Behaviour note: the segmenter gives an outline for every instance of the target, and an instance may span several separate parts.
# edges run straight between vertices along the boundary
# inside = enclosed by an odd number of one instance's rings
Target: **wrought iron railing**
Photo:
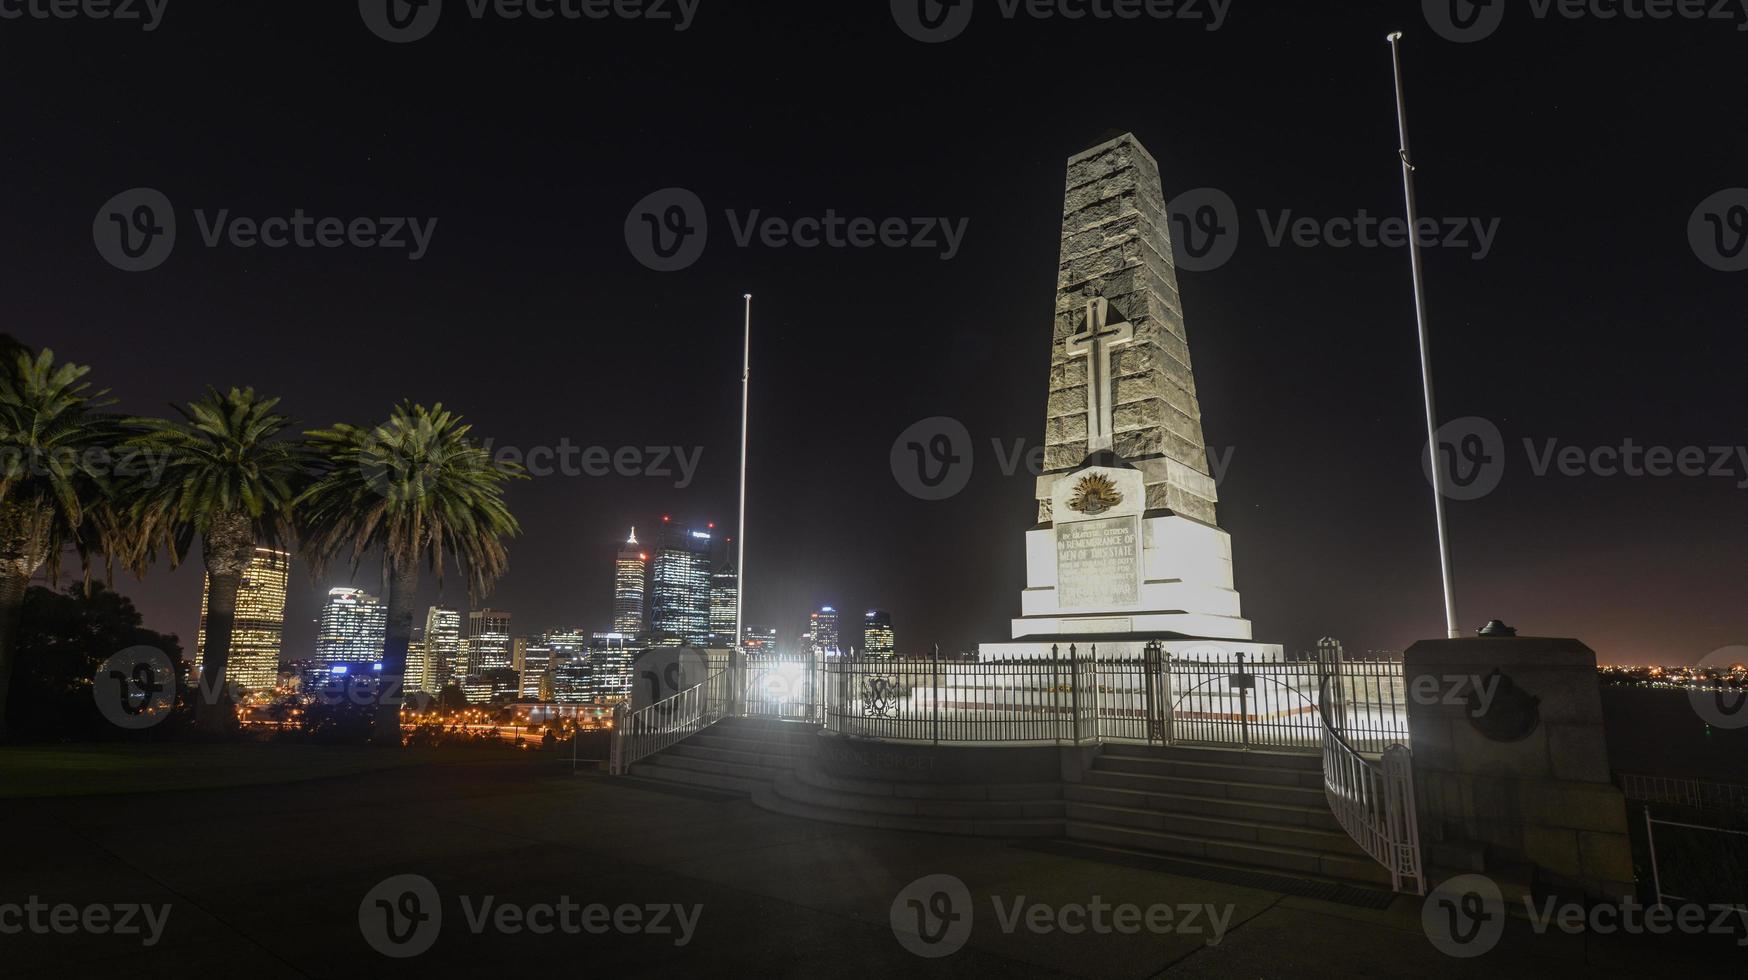
[[[1401,741],[1386,747],[1379,757],[1371,757],[1357,749],[1338,727],[1334,706],[1337,702],[1328,682],[1336,677],[1330,673],[1322,687],[1319,710],[1326,798],[1334,816],[1352,839],[1369,855],[1391,872],[1393,890],[1421,895],[1425,892],[1410,751]]]
[[[1670,777],[1618,771],[1616,775],[1624,795],[1629,799],[1649,803],[1665,804],[1703,810],[1718,810],[1748,813],[1748,785],[1724,783],[1683,777]]]
[[[1052,659],[971,662],[942,660],[850,659],[827,660],[821,665],[825,730],[844,735],[895,741],[992,745],[1041,744],[1078,744],[1098,739],[1101,726],[1101,665],[1072,646]]]
[[[729,668],[711,669],[704,681],[686,688],[671,696],[634,711],[624,704],[615,709],[614,726],[609,755],[609,772],[614,775],[625,775],[637,761],[662,750],[715,723],[733,710],[730,681],[734,674]]]

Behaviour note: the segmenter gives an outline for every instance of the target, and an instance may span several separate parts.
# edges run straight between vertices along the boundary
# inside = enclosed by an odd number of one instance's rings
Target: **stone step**
[[[1136,790],[1164,795],[1175,794],[1302,806],[1327,806],[1326,797],[1320,781],[1317,787],[1266,785],[1215,779],[1100,770],[1094,769],[1084,773],[1084,785],[1103,786]]]
[[[1124,755],[1101,755],[1093,761],[1093,770],[1148,775],[1171,776],[1259,785],[1322,789],[1323,783],[1322,769],[1283,768],[1264,765],[1246,765]]]
[[[1151,758],[1232,765],[1255,765],[1270,768],[1307,770],[1321,773],[1322,763],[1321,753],[1313,751],[1298,752],[1217,748],[1193,746],[1155,746],[1120,743],[1106,743],[1103,755],[1111,756]]]
[[[1179,793],[1168,793],[1082,783],[1065,785],[1065,796],[1070,801],[1129,808],[1188,814],[1205,817],[1302,827],[1340,832],[1342,828],[1321,798],[1315,805],[1307,805],[1208,797]]]
[[[659,764],[655,761],[659,756],[634,764],[628,774],[637,779],[725,791],[750,796],[757,787],[768,785],[766,780],[749,778],[704,770],[690,769]]]
[[[742,737],[776,737],[788,739],[810,739],[818,736],[822,726],[815,724],[760,718],[738,718],[724,718],[711,727],[710,731]]]
[[[789,769],[796,763],[797,755],[785,752],[774,752],[758,745],[754,749],[724,748],[715,743],[702,743],[695,737],[670,747],[665,754],[700,759],[780,769]]]
[[[1345,832],[1188,813],[1071,801],[1066,805],[1069,820],[1114,825],[1210,839],[1238,841],[1337,854],[1365,856]]]
[[[820,781],[818,774],[798,770],[779,779],[774,785],[779,794],[790,800],[838,809],[860,811],[878,814],[976,820],[1006,820],[1063,819],[1065,803],[1060,799],[944,799],[897,795],[891,792],[879,793],[850,792]]]
[[[1061,800],[1063,796],[1063,783],[999,783],[989,784],[967,783],[896,782],[852,778],[826,773],[810,761],[802,760],[794,767],[797,776],[810,784],[843,792],[873,796],[888,796],[910,799],[982,801],[1036,801]]]
[[[1311,875],[1346,881],[1389,885],[1389,874],[1381,865],[1367,857],[1252,842],[1207,838],[1105,823],[1070,819],[1067,824],[1067,837],[1072,840],[1093,842],[1131,850],[1157,853],[1303,875]]]
[[[1059,818],[1000,819],[886,814],[826,806],[791,798],[783,794],[791,788],[784,780],[757,787],[752,793],[753,802],[762,808],[779,813],[822,822],[897,830],[970,836],[1021,838],[1051,838],[1063,836],[1065,823]]]
[[[659,767],[717,773],[760,782],[769,782],[787,770],[781,767],[744,763],[728,762],[678,754],[668,750],[641,761],[638,765],[652,764]]]

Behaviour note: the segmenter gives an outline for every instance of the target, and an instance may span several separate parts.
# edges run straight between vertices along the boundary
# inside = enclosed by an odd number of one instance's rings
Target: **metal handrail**
[[[1390,871],[1393,891],[1425,894],[1410,750],[1399,742],[1386,747],[1379,760],[1370,759],[1354,748],[1336,727],[1330,717],[1329,674],[1320,681],[1319,713],[1322,721],[1323,771],[1327,803],[1339,823],[1360,848]]]
[[[705,680],[664,699],[633,712],[623,703],[616,707],[609,756],[609,772],[613,775],[625,775],[631,765],[684,739],[721,719],[728,711],[729,678],[735,673],[730,667],[711,671]]]

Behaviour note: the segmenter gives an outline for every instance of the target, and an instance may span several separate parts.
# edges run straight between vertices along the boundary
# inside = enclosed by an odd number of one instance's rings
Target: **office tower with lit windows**
[[[407,664],[403,684],[404,691],[408,693],[435,692],[434,673],[426,644],[424,627],[414,626],[410,634],[407,656]]]
[[[627,540],[618,549],[615,564],[613,618],[613,631],[635,635],[642,634],[646,627],[646,585],[648,577],[649,556],[647,551],[637,540],[634,526]]]
[[[737,616],[738,576],[732,561],[719,567],[712,575],[710,617],[710,635],[709,646],[719,648],[733,647]]]
[[[290,560],[290,552],[257,546],[243,573],[238,590],[225,679],[250,691],[268,692],[275,687],[278,680]],[[197,640],[196,669],[204,665],[208,603],[211,582],[209,576],[203,590]]]
[[[864,616],[862,631],[863,654],[872,657],[893,657],[895,650],[895,638],[890,614],[882,610],[868,610]]]
[[[555,651],[540,638],[516,637],[513,647],[513,666],[518,678],[517,695],[519,699],[541,699],[542,691],[549,682],[555,655]]]
[[[633,678],[633,663],[641,648],[636,637],[616,632],[597,633],[592,634],[587,660],[590,689],[590,700],[600,702],[616,702],[629,697]]]
[[[461,644],[461,620],[459,611],[449,607],[433,606],[428,608],[424,629],[427,657],[427,671],[432,677],[432,685],[426,689],[434,693],[453,680],[459,681],[466,673]]]
[[[467,643],[467,675],[482,675],[489,671],[513,669],[513,655],[510,628],[511,618],[509,613],[490,609],[476,609],[468,612],[466,637]]]
[[[378,598],[358,588],[331,588],[320,615],[316,645],[316,666],[330,675],[357,675],[360,667],[368,668],[381,663],[386,629],[386,608]]]
[[[652,642],[658,645],[680,645],[707,646],[709,642],[712,580],[710,562],[713,534],[708,530],[698,530],[664,517],[653,558],[651,575],[650,630]]]
[[[838,613],[832,606],[822,606],[810,616],[809,642],[814,652],[838,652],[839,646]]]

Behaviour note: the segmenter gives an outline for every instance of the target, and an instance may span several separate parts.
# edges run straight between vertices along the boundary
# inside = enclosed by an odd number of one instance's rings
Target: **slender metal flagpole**
[[[1399,46],[1403,33],[1395,32],[1386,37],[1391,46],[1400,144],[1399,155],[1402,169],[1416,316],[1418,332],[1428,440],[1427,445],[1433,476],[1433,491],[1448,638],[1457,638],[1461,635],[1458,624],[1443,490],[1447,483],[1445,464],[1437,440],[1438,429],[1424,289],[1423,265],[1418,230],[1418,215],[1414,185],[1414,168],[1410,157],[1405,98]]]
[[[737,556],[736,561],[736,615],[733,647],[738,649],[744,646],[745,633],[742,621],[746,579],[746,567],[745,563],[749,401],[750,385],[750,314],[752,294],[748,293],[743,295],[744,305],[744,324],[742,400],[741,458]]]

